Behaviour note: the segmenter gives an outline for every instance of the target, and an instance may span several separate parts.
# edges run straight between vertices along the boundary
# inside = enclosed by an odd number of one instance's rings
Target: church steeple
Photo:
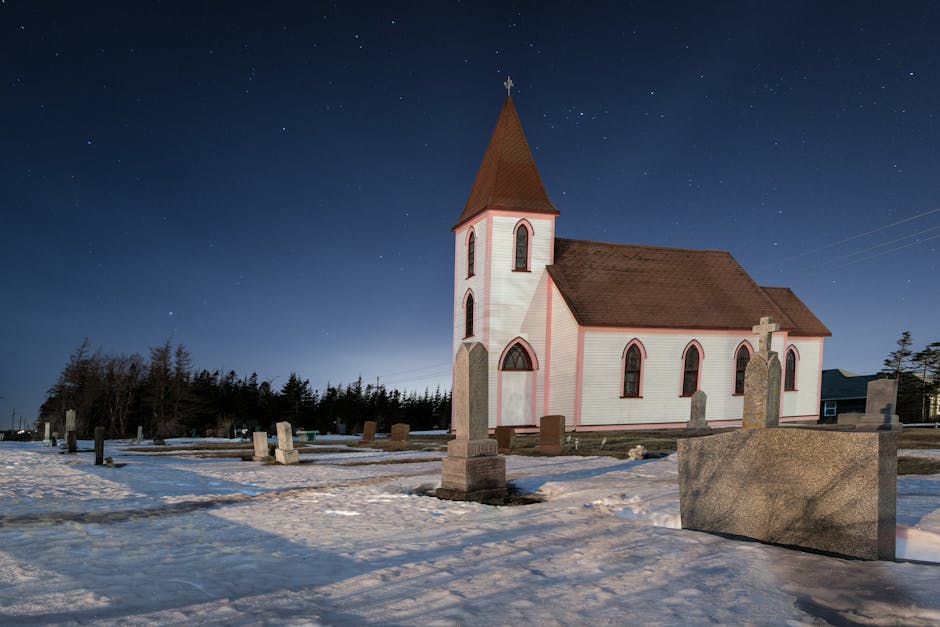
[[[523,131],[511,97],[508,92],[466,204],[455,226],[455,230],[467,221],[489,208],[556,215],[560,213],[547,196]],[[507,80],[507,93],[513,83]]]

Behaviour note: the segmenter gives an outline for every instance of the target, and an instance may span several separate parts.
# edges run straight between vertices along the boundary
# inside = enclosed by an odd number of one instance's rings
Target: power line
[[[833,242],[824,245],[780,260],[785,261],[802,257],[835,247],[860,238],[887,230],[894,227],[935,213],[940,212],[940,207],[887,224],[880,227]]]
[[[853,260],[837,266],[823,270],[824,271],[829,271],[839,269],[859,262],[864,261],[900,250],[926,242],[940,238],[940,234],[939,234],[913,242],[871,255],[859,259]]]
[[[824,269],[832,263],[842,259],[849,259],[895,243],[913,238],[917,238],[926,234],[940,229],[940,224],[918,232],[906,235],[846,254],[835,257],[826,262],[812,265],[801,269],[808,271],[820,268]],[[897,247],[879,254],[866,257],[848,262],[836,267],[843,267],[857,261],[865,260],[904,248],[915,245],[919,243],[935,239],[936,236],[927,238],[919,239],[904,246]]]

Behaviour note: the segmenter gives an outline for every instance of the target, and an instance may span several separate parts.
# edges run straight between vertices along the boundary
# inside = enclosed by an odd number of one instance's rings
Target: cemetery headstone
[[[76,426],[76,412],[72,409],[66,410],[66,423],[65,428],[68,447],[68,453],[77,453],[77,437],[75,432]]]
[[[515,429],[510,426],[499,426],[495,428],[495,435],[497,443],[497,448],[499,453],[507,453],[512,449],[514,441]]]
[[[105,428],[100,426],[94,428],[94,441],[95,465],[102,465],[104,462],[104,444]]]
[[[485,502],[502,502],[506,494],[505,458],[497,454],[497,442],[489,438],[488,423],[488,352],[482,343],[464,343],[458,348],[454,369],[454,385],[452,394],[454,438],[448,442],[448,455],[442,462],[442,475],[441,486],[436,493],[439,498]]]
[[[408,440],[410,431],[410,425],[406,423],[396,423],[391,426],[390,440],[393,446],[401,449]]]
[[[865,412],[860,418],[856,428],[862,430],[881,430],[900,429],[899,418],[896,413],[897,399],[897,379],[886,379],[869,380],[867,387],[866,408]]]
[[[752,329],[759,337],[759,348],[748,363],[745,372],[744,401],[742,423],[744,429],[775,427],[779,425],[779,413],[781,382],[781,366],[777,353],[771,350],[772,334],[781,327],[769,317],[762,317],[759,324]]]
[[[44,437],[43,444],[50,444],[51,440],[51,422],[44,422]]]
[[[563,448],[563,444],[565,432],[565,417],[562,415],[551,415],[547,416],[542,416],[540,420],[540,431],[539,452],[546,455],[561,455]]]
[[[142,442],[143,438],[143,426],[138,426],[137,429],[137,434],[136,443],[139,444]]]
[[[681,528],[741,536],[777,544],[802,547],[858,558],[891,560],[895,559],[897,431],[847,432],[795,428],[742,429],[701,438],[679,439],[678,445]]]
[[[253,461],[270,461],[271,459],[268,441],[268,434],[264,431],[255,431],[253,434],[253,442],[254,454],[252,458]]]
[[[711,430],[708,424],[706,414],[707,394],[702,390],[696,390],[691,397],[690,419],[687,424],[687,429],[700,433],[709,433]]]
[[[362,437],[360,440],[360,445],[368,445],[374,443],[377,425],[376,421],[364,421]]]
[[[293,434],[290,422],[283,421],[276,424],[278,445],[275,451],[275,458],[278,463],[287,465],[299,463],[299,453],[293,448]]]

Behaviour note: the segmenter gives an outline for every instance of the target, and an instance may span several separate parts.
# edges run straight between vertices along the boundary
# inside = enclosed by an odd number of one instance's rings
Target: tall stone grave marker
[[[547,416],[542,416],[540,420],[540,435],[539,452],[548,455],[561,455],[563,449],[563,445],[565,430],[565,417],[562,415],[551,415]]]
[[[137,429],[137,434],[136,443],[139,444],[142,442],[143,438],[143,426],[138,426]]]
[[[773,332],[778,331],[780,327],[769,317],[762,317],[759,325],[754,326],[752,330],[759,336],[759,349],[751,358],[745,371],[744,401],[742,423],[742,428],[748,429],[779,426],[779,416],[781,381],[781,366],[777,353],[770,350]]]
[[[455,439],[448,442],[448,456],[442,461],[442,481],[437,493],[438,498],[484,502],[502,501],[506,496],[505,458],[497,454],[497,442],[488,436],[488,352],[480,342],[461,344],[455,357],[454,384],[452,396]]]
[[[95,465],[103,465],[104,461],[104,444],[105,428],[100,426],[94,428],[94,441]]]
[[[77,453],[77,439],[75,431],[76,427],[76,412],[72,409],[66,410],[66,422],[65,427],[68,449],[68,453]]]
[[[275,451],[275,457],[277,462],[283,464],[299,464],[299,454],[293,447],[293,436],[291,424],[285,421],[276,423],[278,445]]]
[[[374,443],[377,426],[376,421],[364,421],[362,437],[360,440],[360,445],[368,445]]]
[[[271,459],[268,443],[268,435],[266,431],[255,431],[253,434],[253,442],[254,454],[252,458],[253,461],[270,461]]]
[[[705,392],[701,390],[696,390],[691,397],[690,419],[687,424],[687,429],[698,432],[705,433],[709,433],[711,430],[708,424],[706,416],[706,410],[707,396]]]
[[[51,422],[44,422],[44,435],[43,444],[51,444]]]

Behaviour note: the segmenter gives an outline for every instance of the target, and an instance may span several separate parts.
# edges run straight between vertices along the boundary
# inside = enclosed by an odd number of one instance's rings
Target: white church
[[[559,238],[555,234],[556,208],[546,194],[511,97],[507,95],[467,201],[453,229],[455,235],[453,355],[463,342],[482,342],[489,354],[489,425],[536,429],[541,415],[564,414],[567,428],[581,431],[638,428],[683,427],[689,418],[692,393],[701,388],[707,395],[707,418],[711,427],[740,423],[743,409],[744,370],[758,343],[752,328],[765,315],[781,325],[770,343],[782,364],[780,422],[815,420],[818,414],[824,338],[832,334],[788,287],[759,287],[728,252],[607,243]]]

